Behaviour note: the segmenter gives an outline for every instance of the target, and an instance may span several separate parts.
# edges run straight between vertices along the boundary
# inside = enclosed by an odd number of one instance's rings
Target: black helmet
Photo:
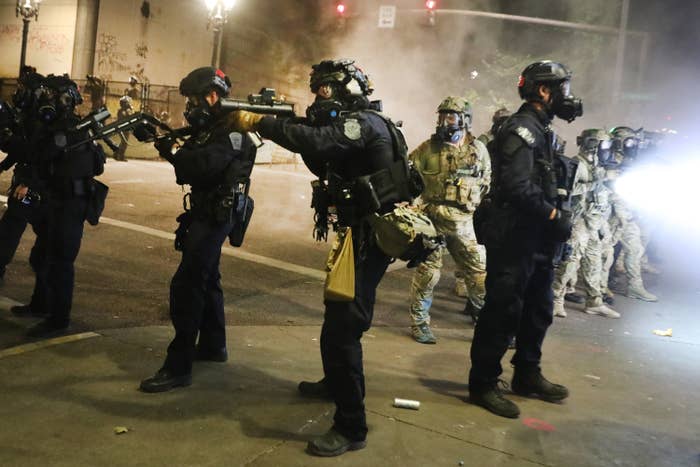
[[[196,96],[208,94],[211,89],[217,90],[222,97],[228,96],[231,86],[231,81],[222,70],[211,67],[202,67],[194,70],[188,74],[185,78],[181,80],[179,87],[180,93],[184,96]]]
[[[550,117],[556,116],[570,122],[583,113],[581,100],[574,97],[570,92],[571,71],[563,64],[546,60],[535,62],[524,69],[520,76],[518,84],[518,91],[521,99],[540,101],[538,89],[540,85],[546,85],[551,91],[551,103],[544,103]]]
[[[524,99],[538,97],[538,85],[545,84],[554,87],[564,81],[569,81],[572,75],[571,71],[565,66],[559,63],[547,60],[533,63],[526,67],[521,74],[518,83],[518,89],[520,97]]]
[[[57,75],[49,74],[43,81],[33,94],[36,100],[36,110],[40,120],[46,123],[52,122],[58,118],[65,117],[72,114],[76,106],[82,104],[83,100],[76,83],[69,78],[67,74],[61,75]]]
[[[45,77],[37,72],[31,67],[26,67],[26,65],[18,81],[18,86],[12,97],[12,100],[15,107],[19,109],[27,109],[31,107],[35,101],[34,96],[35,91],[43,84]]]
[[[312,125],[325,125],[338,118],[343,111],[354,111],[369,108],[371,104],[367,97],[374,91],[371,82],[361,69],[354,65],[354,60],[344,59],[340,60],[325,60],[312,66],[309,85],[312,92],[316,94],[322,85],[331,85],[332,92],[330,98],[317,98],[306,110],[307,118]],[[348,86],[354,81],[358,87],[353,89]]]
[[[352,94],[350,90],[346,89],[347,85],[353,80],[357,81],[361,94],[365,96],[372,94],[373,90],[372,83],[360,68],[354,65],[354,60],[346,59],[338,60],[325,60],[312,66],[309,85],[312,92],[316,93],[321,85],[327,84],[331,84],[341,88],[345,88],[348,94]]]

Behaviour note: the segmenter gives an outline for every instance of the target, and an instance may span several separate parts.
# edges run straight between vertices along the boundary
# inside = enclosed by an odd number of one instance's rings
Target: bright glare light
[[[215,0],[205,0],[205,3],[208,10],[212,10],[216,5],[217,1]]]
[[[425,3],[426,8],[430,9],[430,10],[434,9],[436,5],[436,1],[434,0],[427,0]]]
[[[225,10],[229,10],[232,9],[235,3],[235,0],[224,0],[223,2]]]
[[[346,8],[344,4],[341,3],[336,6],[337,13],[343,14],[344,13]]]
[[[666,224],[673,224],[674,227],[692,235],[700,235],[700,216],[696,215],[698,200],[700,196],[700,184],[698,184],[698,174],[700,174],[700,157],[695,157],[684,160],[671,161],[666,164],[655,163],[631,168],[620,176],[614,183],[615,192],[625,200],[631,208],[640,213],[643,217]]]

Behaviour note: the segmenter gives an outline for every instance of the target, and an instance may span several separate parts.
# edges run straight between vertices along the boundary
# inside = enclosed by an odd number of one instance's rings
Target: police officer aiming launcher
[[[309,169],[320,178],[314,196],[314,203],[321,212],[317,214],[317,237],[322,238],[327,219],[328,206],[335,206],[338,230],[345,233],[350,227],[354,252],[354,295],[344,299],[326,297],[324,321],[321,336],[321,352],[325,377],[319,382],[302,382],[298,388],[303,394],[332,398],[336,405],[333,427],[325,434],[308,442],[308,452],[321,456],[337,456],[349,450],[361,449],[366,445],[367,427],[363,400],[365,389],[360,338],[369,328],[372,320],[376,289],[394,255],[398,256],[401,252],[388,252],[392,242],[384,243],[375,235],[382,221],[393,216],[404,217],[396,212],[396,203],[407,202],[421,192],[410,183],[406,146],[401,134],[390,120],[375,110],[380,107],[367,99],[373,90],[367,76],[350,60],[326,60],[314,66],[310,78],[310,89],[316,96],[314,103],[308,108],[306,120],[264,117],[246,112],[235,112],[232,116],[239,128],[246,131],[257,130],[263,136],[292,151],[300,153]]]
[[[252,200],[248,199],[247,190],[256,152],[256,148],[247,134],[231,130],[226,123],[220,100],[228,95],[231,83],[228,77],[220,70],[208,66],[194,70],[180,82],[180,93],[187,98],[185,116],[191,127],[191,135],[181,147],[176,146],[176,134],[171,133],[156,140],[155,145],[161,155],[174,166],[178,184],[191,186],[191,191],[184,199],[186,212],[178,217],[180,225],[176,234],[176,249],[182,251],[182,259],[170,285],[170,313],[175,332],[162,367],[153,377],[143,380],[140,387],[143,392],[160,392],[191,384],[192,365],[195,360],[225,362],[227,357],[223,292],[221,288],[219,266],[222,245],[229,235],[236,237],[237,247],[242,240],[241,235],[252,211]],[[146,140],[151,135],[143,132],[135,131],[136,136]]]
[[[516,335],[516,351],[511,361],[515,368],[511,387],[515,393],[527,396],[534,395],[546,401],[559,401],[568,397],[568,390],[563,386],[551,383],[542,376],[540,368],[542,342],[552,319],[552,285],[555,257],[571,234],[571,216],[561,199],[562,187],[573,185],[573,176],[555,155],[554,140],[550,124],[555,116],[570,122],[582,114],[581,102],[570,94],[571,72],[563,65],[549,60],[530,64],[521,74],[518,86],[520,97],[526,101],[502,126],[495,138],[490,199],[481,203],[474,219],[477,237],[487,248],[487,271],[485,304],[476,327],[471,350],[471,369],[469,377],[470,401],[500,416],[515,418],[519,416],[519,408],[502,395],[497,385],[502,369],[501,362],[511,336]]]

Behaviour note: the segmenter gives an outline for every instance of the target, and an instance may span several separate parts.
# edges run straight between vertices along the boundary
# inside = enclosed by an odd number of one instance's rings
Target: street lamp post
[[[42,0],[17,0],[16,11],[16,16],[19,17],[21,16],[23,20],[23,27],[20,62],[20,74],[25,64],[26,54],[26,49],[28,36],[29,24],[33,17],[37,21],[40,6]]]
[[[233,8],[234,0],[205,0],[209,15],[207,28],[211,27],[214,33],[214,40],[211,64],[213,67],[218,68],[220,61],[221,46],[223,33],[223,26],[226,24],[229,11]]]

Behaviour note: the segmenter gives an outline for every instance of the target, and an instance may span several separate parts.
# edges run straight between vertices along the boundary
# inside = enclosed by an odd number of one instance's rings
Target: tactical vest
[[[422,174],[425,184],[425,188],[422,195],[423,200],[427,203],[453,205],[471,213],[481,201],[482,189],[489,182],[484,183],[483,163],[478,150],[474,143],[474,138],[470,135],[463,145],[459,147],[433,140],[425,143],[419,148],[419,152],[414,158],[418,169]]]

